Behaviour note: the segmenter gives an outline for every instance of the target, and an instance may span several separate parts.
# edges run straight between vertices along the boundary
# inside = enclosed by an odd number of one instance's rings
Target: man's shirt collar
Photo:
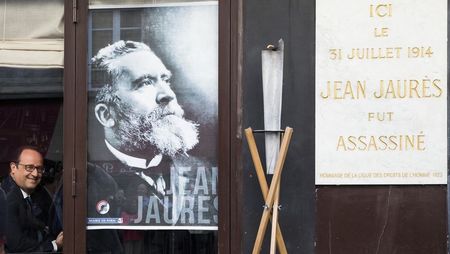
[[[20,190],[22,194],[24,199],[27,199],[25,198],[30,197],[30,195],[28,194],[23,190],[19,187]]]
[[[108,149],[115,157],[128,166],[142,169],[146,169],[151,167],[155,167],[159,165],[162,159],[162,154],[159,154],[154,157],[150,160],[134,157],[121,152],[113,147],[105,138],[105,143]]]

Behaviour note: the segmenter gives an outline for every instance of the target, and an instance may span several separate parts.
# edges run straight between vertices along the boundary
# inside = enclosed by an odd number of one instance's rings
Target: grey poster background
[[[208,214],[209,223],[202,222],[200,226],[215,226],[214,216],[218,216],[213,203],[217,194],[213,194],[215,186],[212,169],[217,167],[218,107],[218,5],[211,5],[156,7],[142,9],[142,42],[150,47],[172,73],[171,88],[176,94],[178,102],[184,110],[186,119],[196,122],[199,128],[199,143],[188,153],[190,157],[177,160],[178,167],[191,167],[191,171],[185,174],[190,178],[189,187],[193,191],[195,182],[198,178],[197,169],[204,167],[208,186],[208,201],[204,203],[211,208]],[[103,128],[98,122],[94,114],[95,98],[98,88],[89,89],[88,148],[88,162],[98,165],[111,174],[119,184],[121,188],[127,188],[126,178],[117,171],[120,164],[105,147]],[[163,222],[159,224],[142,222],[140,226],[144,225],[155,226],[168,224]],[[182,224],[178,223],[177,226],[196,227],[196,223],[190,223]],[[190,193],[191,197],[197,199],[201,192],[194,194]],[[168,177],[170,173],[168,164],[164,175]],[[170,160],[166,163],[173,166],[174,162]],[[95,217],[95,214],[89,214],[88,217]],[[116,167],[113,171],[107,168],[111,167]],[[89,202],[98,202],[91,199]],[[98,52],[92,52],[93,56]]]

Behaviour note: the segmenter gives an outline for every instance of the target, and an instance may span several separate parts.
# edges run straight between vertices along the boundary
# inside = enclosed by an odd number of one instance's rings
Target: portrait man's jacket
[[[170,211],[177,209],[175,213],[179,213],[182,209],[181,205],[185,203],[183,196],[186,190],[179,188],[188,187],[185,183],[189,180],[190,185],[195,184],[196,174],[196,170],[191,170],[183,171],[183,175],[176,173],[178,168],[183,168],[187,166],[211,166],[206,163],[193,156],[189,156],[179,155],[174,157],[164,156],[158,161],[158,165],[151,165],[152,160],[147,159],[145,165],[149,165],[147,169],[131,165],[130,160],[126,161],[122,158],[126,156],[118,156],[118,152],[108,146],[106,141],[96,149],[106,151],[107,156],[103,156],[99,162],[94,160],[88,163],[88,217],[100,217],[115,218],[122,217],[115,211],[123,211],[129,209],[127,212],[131,214],[135,213],[130,205],[121,206],[115,202],[115,194],[121,188],[124,192],[129,202],[133,198],[137,198],[136,190],[139,185],[143,184],[147,187],[148,197],[156,197],[159,201],[160,215],[162,219],[164,212],[164,207],[169,207]],[[107,200],[110,207],[109,211],[105,214],[101,215],[96,210],[96,204],[102,200]],[[170,198],[167,205],[164,201],[164,195],[169,194]],[[169,226],[172,225],[161,221],[161,225]],[[171,167],[175,168],[175,172],[171,176]],[[135,157],[133,161],[143,160]],[[160,188],[162,180],[164,188]],[[109,172],[103,168],[109,168]],[[176,200],[176,205],[172,202]],[[146,209],[142,214],[146,214]],[[211,212],[214,208],[210,207]]]
[[[12,253],[31,252],[53,252],[53,246],[52,241],[56,238],[50,235],[45,221],[41,220],[44,218],[48,218],[48,205],[47,208],[41,203],[42,198],[42,194],[41,190],[36,190],[35,193],[31,194],[31,200],[34,200],[31,205],[24,197],[19,187],[14,184],[7,195],[7,209],[8,217],[6,231],[6,236],[7,240],[6,245],[7,251]]]
[[[144,183],[147,187],[149,192],[149,196],[155,196],[159,195],[156,189],[147,182],[131,171],[138,171],[143,169],[133,168],[128,166],[116,160],[115,166],[119,166],[132,170],[127,173],[117,174],[113,177],[98,165],[92,163],[88,163],[88,215],[100,218],[114,218],[121,217],[115,211],[122,209],[130,213],[136,213],[137,207],[130,206],[126,208],[118,206],[115,201],[115,194],[119,188],[123,189],[128,197],[129,201],[136,195],[136,189],[138,185]],[[185,230],[167,231],[169,230],[155,231],[143,231],[146,239],[141,241],[145,242],[144,249],[150,253],[164,253],[171,249],[175,251],[174,253],[184,253],[189,239],[189,232]],[[89,252],[96,253],[110,253],[117,254],[122,253],[123,249],[120,239],[120,231],[111,229],[109,230],[87,230],[87,247]],[[107,200],[110,206],[108,212],[104,214],[99,214],[96,205],[100,200]],[[158,169],[165,170],[169,169],[160,165]],[[157,179],[155,174],[151,179]]]
[[[146,185],[149,196],[155,196],[162,199],[161,190],[157,191],[158,180],[162,175],[165,186],[164,191],[170,187],[170,166],[173,164],[171,158],[167,156],[162,157],[162,159],[157,160],[159,165],[155,166],[151,161],[143,162],[150,167],[147,169],[143,169],[144,165],[136,166],[142,163],[139,158],[133,158],[135,163],[124,163],[123,158],[117,153],[121,153],[105,142],[101,147],[106,152],[107,156],[103,162],[108,162],[112,168],[112,172],[106,172],[98,162],[92,162],[88,163],[88,216],[117,218],[121,216],[116,211],[122,210],[115,201],[115,195],[118,190],[122,189],[128,198],[135,197],[138,184],[142,184]],[[96,210],[96,204],[102,200],[108,201],[110,208],[106,214],[101,215]],[[123,154],[121,156],[127,156]]]

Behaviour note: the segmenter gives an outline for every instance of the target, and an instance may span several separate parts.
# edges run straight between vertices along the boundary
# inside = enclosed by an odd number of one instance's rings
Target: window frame
[[[64,181],[64,253],[84,253],[86,249],[86,214],[87,192],[87,172],[86,168],[87,154],[87,98],[88,70],[87,66],[88,44],[88,27],[89,23],[88,0],[65,0],[65,25],[64,46],[65,50],[64,71],[64,171],[63,177]],[[219,0],[219,130],[219,147],[218,151],[219,171],[218,190],[219,196],[218,253],[224,253],[241,252],[241,224],[240,215],[242,210],[240,178],[241,134],[241,109],[240,94],[242,62],[241,58],[242,0]]]

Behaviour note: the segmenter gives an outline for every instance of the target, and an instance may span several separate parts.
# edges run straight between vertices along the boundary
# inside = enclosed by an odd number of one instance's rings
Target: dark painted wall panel
[[[318,187],[317,196],[317,243],[316,254],[333,253],[337,254],[360,253],[432,254],[446,253],[447,229],[447,213],[446,198],[447,190],[445,186],[339,186],[331,187]]]
[[[282,178],[281,202],[283,206],[280,215],[280,222],[289,253],[323,253],[362,254],[366,253],[391,254],[435,254],[446,253],[447,231],[447,186],[329,186],[315,187],[314,182],[314,152],[315,148],[314,137],[314,103],[315,9],[315,1],[303,0],[292,1],[284,0],[245,0],[244,6],[243,126],[263,129],[263,112],[260,51],[268,44],[275,44],[280,37],[285,40],[285,54],[284,84],[282,125],[293,127],[294,133]],[[243,253],[251,253],[262,210],[263,201],[255,173],[246,144],[244,139],[243,150],[243,227]],[[260,152],[264,154],[264,141],[261,134],[256,134]],[[267,249],[269,238],[266,237],[263,253],[268,253]]]
[[[244,4],[244,54],[243,89],[244,127],[250,126],[254,129],[263,129],[263,113],[261,67],[261,51],[269,44],[275,44],[282,37],[285,42],[285,58],[282,127],[289,126],[294,129],[291,145],[288,152],[285,166],[282,177],[281,198],[282,209],[280,213],[280,223],[289,253],[314,253],[314,245],[314,135],[314,12],[314,1],[246,0]],[[243,188],[244,198],[243,231],[244,248],[243,253],[251,253],[262,211],[263,200],[253,166],[248,151],[247,145],[244,140],[243,149]],[[263,155],[264,140],[262,134],[255,134],[259,145],[260,154]],[[268,236],[265,241],[266,248],[269,241]],[[261,253],[268,253],[267,248]]]

